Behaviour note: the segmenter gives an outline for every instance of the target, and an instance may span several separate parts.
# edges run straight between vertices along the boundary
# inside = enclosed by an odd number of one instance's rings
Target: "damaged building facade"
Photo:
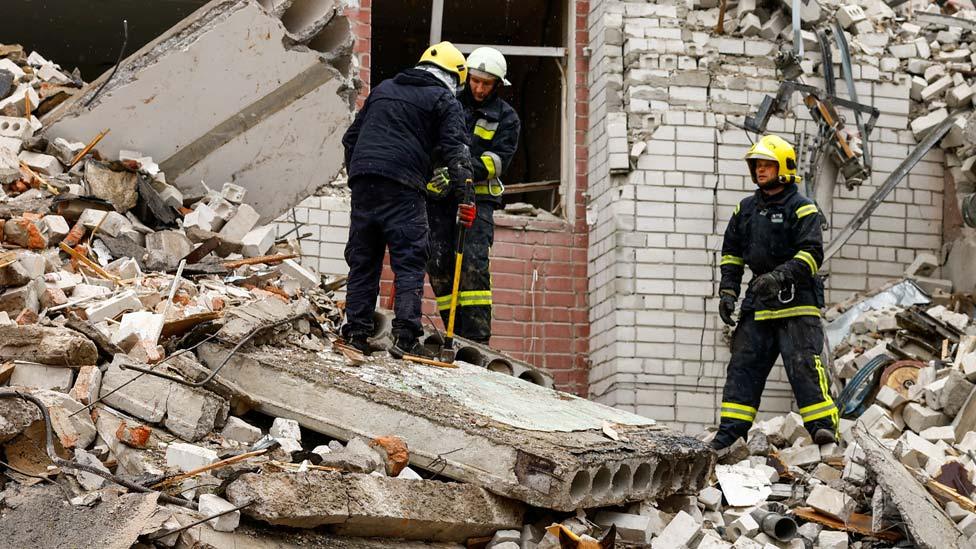
[[[576,71],[574,94],[563,93],[562,151],[565,156],[571,136],[573,157],[561,174],[559,221],[496,212],[496,242],[492,255],[495,312],[492,344],[549,371],[558,387],[694,432],[716,422],[729,347],[715,309],[722,233],[735,205],[754,189],[742,158],[751,141],[738,125],[756,110],[764,95],[775,95],[781,81],[771,59],[783,44],[790,44],[788,21],[779,20],[780,28],[744,36],[738,31],[716,36],[717,6],[590,0],[560,7],[576,16],[563,27],[566,52],[560,66]],[[943,217],[951,234],[960,234],[958,215],[943,215],[947,170],[945,154],[938,148],[927,154],[825,268],[828,305],[902,275],[920,252],[938,254],[943,244]],[[882,47],[871,55],[855,48],[852,68],[861,101],[881,111],[869,141],[874,160],[871,180],[851,191],[838,183],[828,201],[817,197],[830,225],[823,238],[829,242],[919,142],[910,125],[914,117],[911,78],[902,71],[904,61]],[[294,212],[311,233],[306,261],[327,273],[345,273],[342,254],[348,222],[349,200],[334,190],[305,200]],[[348,8],[356,35],[354,48],[367,93],[378,42],[384,40],[383,1]],[[775,369],[769,381],[762,413],[789,411],[793,397],[783,370]],[[790,136],[816,129],[797,94],[790,119],[772,118],[767,130]],[[535,60],[517,48],[503,49],[514,66]],[[473,42],[461,30],[442,37],[461,43]],[[808,43],[807,70],[815,68],[816,46]],[[288,214],[279,220],[279,231],[291,230],[294,221]],[[805,77],[808,84],[822,85],[823,81],[814,70]],[[525,82],[513,81],[513,94],[523,94]],[[541,128],[530,126],[523,131],[523,141]],[[741,17],[730,9],[731,32]],[[885,58],[899,60],[898,66],[880,62]],[[848,96],[840,81],[837,95]],[[824,2],[824,15],[835,7]]]
[[[186,132],[193,140],[161,140],[154,155],[182,189],[198,189],[199,181],[258,179],[251,194],[276,197],[258,206],[265,221],[277,216],[277,235],[300,233],[304,264],[326,274],[345,274],[343,252],[349,224],[349,201],[344,181],[327,174],[312,182],[268,175],[270,170],[289,166],[282,173],[314,173],[316,162],[327,165],[339,151],[333,113],[322,107],[315,139],[297,141],[291,129],[324,92],[333,95],[345,84],[324,74],[312,74],[302,48],[341,53],[333,62],[358,72],[360,104],[371,84],[393,75],[434,38],[453,40],[469,52],[473,44],[496,44],[509,57],[513,86],[505,93],[525,119],[520,155],[514,162],[506,211],[498,211],[492,259],[494,315],[492,346],[545,370],[560,388],[692,431],[715,422],[728,352],[715,302],[721,234],[735,205],[753,188],[741,158],[750,141],[738,126],[782,81],[771,60],[777,50],[790,42],[788,11],[764,4],[753,20],[751,3],[729,10],[726,35],[716,35],[717,7],[707,3],[583,1],[546,1],[502,8],[441,1],[413,4],[365,0],[357,3],[277,2],[266,5],[298,41],[262,40],[255,43],[294,49],[295,62],[275,76],[276,85],[231,102],[219,100],[206,132]],[[938,149],[929,152],[825,267],[828,305],[901,275],[921,251],[938,254],[945,243],[963,234],[952,177],[963,163]],[[912,100],[913,76],[904,72],[907,61],[922,57],[909,36],[898,36],[880,44],[884,29],[854,37],[853,69],[860,101],[881,111],[868,142],[874,159],[872,179],[854,190],[836,184],[831,195],[817,198],[829,224],[824,241],[829,241],[919,142],[911,123],[922,114]],[[113,92],[131,77],[124,66],[84,124],[66,115],[52,124],[56,135],[91,135],[105,117],[127,112]],[[816,128],[796,95],[788,119],[773,117],[767,129],[793,137]],[[783,370],[775,369],[764,400],[763,413],[789,410],[792,398]],[[162,46],[206,30],[177,28],[140,50],[148,60]],[[822,86],[816,43],[807,43],[806,82]],[[321,91],[290,101],[288,83],[308,82],[311,75]],[[101,147],[146,149],[121,132],[107,135]],[[279,163],[228,163],[233,156],[268,158],[274,150],[289,152]],[[259,113],[262,123],[253,128],[233,125],[235,113]],[[960,251],[941,275],[965,282]],[[157,79],[185,77],[159,64]],[[234,2],[218,3],[216,17],[228,17]],[[131,101],[153,97],[151,80]],[[824,22],[839,5],[821,1]],[[154,108],[160,126],[171,106]],[[236,14],[241,32],[248,24],[244,10]],[[380,303],[389,304],[389,272]],[[320,190],[291,208],[296,200],[316,187]],[[472,20],[497,21],[495,25],[470,25]],[[878,6],[865,9],[876,20]],[[255,62],[253,75],[267,68]],[[837,95],[847,97],[842,80]]]

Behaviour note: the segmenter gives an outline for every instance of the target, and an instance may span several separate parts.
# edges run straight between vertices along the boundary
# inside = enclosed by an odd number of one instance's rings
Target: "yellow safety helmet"
[[[755,172],[755,161],[761,159],[774,161],[778,163],[778,177],[780,182],[784,184],[797,183],[802,179],[797,173],[797,160],[796,153],[792,145],[781,137],[774,135],[765,135],[751,147],[744,157],[748,164],[753,182],[757,183]]]
[[[423,54],[420,59],[420,64],[427,63],[432,64],[442,68],[456,75],[459,80],[459,85],[466,83],[467,73],[467,67],[464,55],[451,42],[443,41],[429,47]]]

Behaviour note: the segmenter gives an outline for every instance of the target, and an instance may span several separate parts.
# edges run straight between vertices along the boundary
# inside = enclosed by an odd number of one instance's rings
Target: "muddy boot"
[[[823,445],[832,443],[836,443],[836,439],[834,433],[830,429],[821,428],[816,431],[813,436],[814,443],[818,445]]]
[[[393,346],[389,350],[390,355],[398,359],[402,359],[404,355],[410,355],[434,360],[435,356],[427,350],[425,346],[421,344],[417,338],[398,338]]]
[[[368,356],[375,350],[368,341],[367,337],[365,335],[361,336],[353,336],[349,338],[348,343],[350,346],[358,350],[364,354],[362,355]]]

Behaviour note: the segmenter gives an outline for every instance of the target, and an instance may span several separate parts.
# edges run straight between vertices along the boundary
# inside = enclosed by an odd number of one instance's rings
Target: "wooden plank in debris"
[[[223,263],[223,266],[228,269],[234,269],[242,266],[266,263],[264,264],[277,263],[286,260],[300,257],[296,254],[281,254],[279,255],[271,255],[249,258],[233,261]]]
[[[874,438],[860,422],[853,429],[855,440],[865,452],[867,467],[875,473],[879,485],[891,499],[899,511],[904,523],[918,547],[925,549],[956,549],[967,546],[966,538],[949,518],[925,489],[903,465],[894,458],[891,451]]]
[[[14,371],[15,367],[14,363],[10,362],[0,364],[0,385],[3,385],[7,383],[11,377]]]
[[[887,531],[875,531],[872,527],[872,516],[853,512],[846,523],[835,518],[822,513],[810,507],[801,507],[792,510],[794,515],[804,520],[817,523],[832,529],[867,535],[886,541],[899,541],[903,536],[898,532],[893,530]]]

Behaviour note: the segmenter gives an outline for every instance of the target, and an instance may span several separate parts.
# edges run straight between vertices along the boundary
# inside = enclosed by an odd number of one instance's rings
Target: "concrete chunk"
[[[908,403],[903,410],[903,417],[907,426],[917,433],[919,433],[930,427],[945,425],[949,423],[949,418],[940,412],[916,403]]]
[[[848,533],[844,532],[823,530],[817,537],[817,547],[821,549],[848,549]]]
[[[121,369],[120,365],[126,363],[129,359],[122,355],[116,355],[115,359],[104,372],[101,389],[101,395],[107,405],[126,412],[142,420],[157,423],[161,422],[165,415],[170,383],[169,381],[153,376],[144,376],[134,371]],[[127,385],[119,389],[123,384]],[[132,381],[136,377],[140,378]]]
[[[651,544],[652,549],[670,549],[689,548],[693,547],[695,542],[701,537],[701,525],[690,515],[681,510],[672,520],[659,536],[655,537]]]
[[[216,452],[210,449],[181,442],[175,442],[168,446],[166,452],[166,463],[168,467],[176,468],[182,472],[188,472],[211,464],[219,460]]]
[[[42,175],[49,176],[55,176],[61,174],[64,170],[57,158],[49,155],[27,151],[22,151],[19,155],[19,160],[23,162],[36,172]]]
[[[94,442],[96,435],[95,425],[87,411],[83,411],[83,405],[62,392],[47,390],[39,390],[33,394],[47,406],[51,419],[52,427],[62,446],[68,449],[80,449],[87,448]]]
[[[243,204],[238,207],[236,212],[224,225],[218,234],[222,239],[234,242],[242,242],[244,237],[256,226],[261,216],[249,204]]]
[[[6,361],[21,360],[62,367],[88,365],[96,364],[98,355],[95,345],[87,338],[70,329],[29,325],[0,325],[0,360]]]
[[[463,542],[472,537],[491,536],[496,530],[521,528],[523,509],[522,505],[468,484],[421,480],[406,480],[358,474],[342,474],[335,472],[309,471],[305,473],[246,473],[227,487],[227,497],[235,506],[253,498],[256,502],[245,509],[243,514],[271,524],[307,528],[333,523],[336,532],[346,536],[381,537]]]
[[[113,319],[123,313],[135,310],[140,310],[144,307],[141,302],[137,297],[136,292],[132,290],[127,290],[109,299],[93,304],[85,309],[88,320],[94,324],[109,319]]]
[[[75,382],[69,393],[70,396],[85,406],[94,402],[97,398],[100,390],[102,375],[101,370],[96,366],[84,366],[79,369]]]
[[[250,444],[255,442],[262,437],[262,433],[260,429],[235,416],[227,417],[227,421],[221,433],[222,437],[245,444]]]
[[[46,389],[63,392],[67,392],[71,388],[73,379],[73,371],[69,368],[30,363],[18,363],[15,367],[9,382],[11,386],[20,386],[38,389]]]
[[[292,419],[280,418],[275,418],[269,433],[272,436],[276,438],[290,438],[301,442],[301,432],[298,422]]]
[[[606,511],[600,511],[594,520],[597,524],[607,527],[615,524],[618,537],[622,540],[633,543],[644,544],[650,543],[653,536],[650,517],[639,515]]]
[[[842,521],[847,521],[851,514],[854,510],[856,502],[844,493],[824,485],[819,485],[814,487],[806,500],[806,504],[821,512]]]
[[[166,417],[164,423],[165,427],[174,434],[184,440],[192,442],[201,440],[226,420],[229,407],[228,402],[219,396],[204,389],[171,383],[166,402]]]
[[[215,530],[222,532],[232,532],[238,527],[240,519],[240,511],[227,512],[236,506],[221,498],[212,494],[201,494],[199,497],[199,512],[205,516],[211,516],[221,513],[227,513],[206,522]]]
[[[85,490],[91,491],[101,489],[107,481],[104,477],[89,472],[78,470],[74,470],[73,472],[78,481]],[[77,448],[74,453],[74,459],[80,464],[93,467],[105,473],[111,473],[98,458],[81,448]]]

